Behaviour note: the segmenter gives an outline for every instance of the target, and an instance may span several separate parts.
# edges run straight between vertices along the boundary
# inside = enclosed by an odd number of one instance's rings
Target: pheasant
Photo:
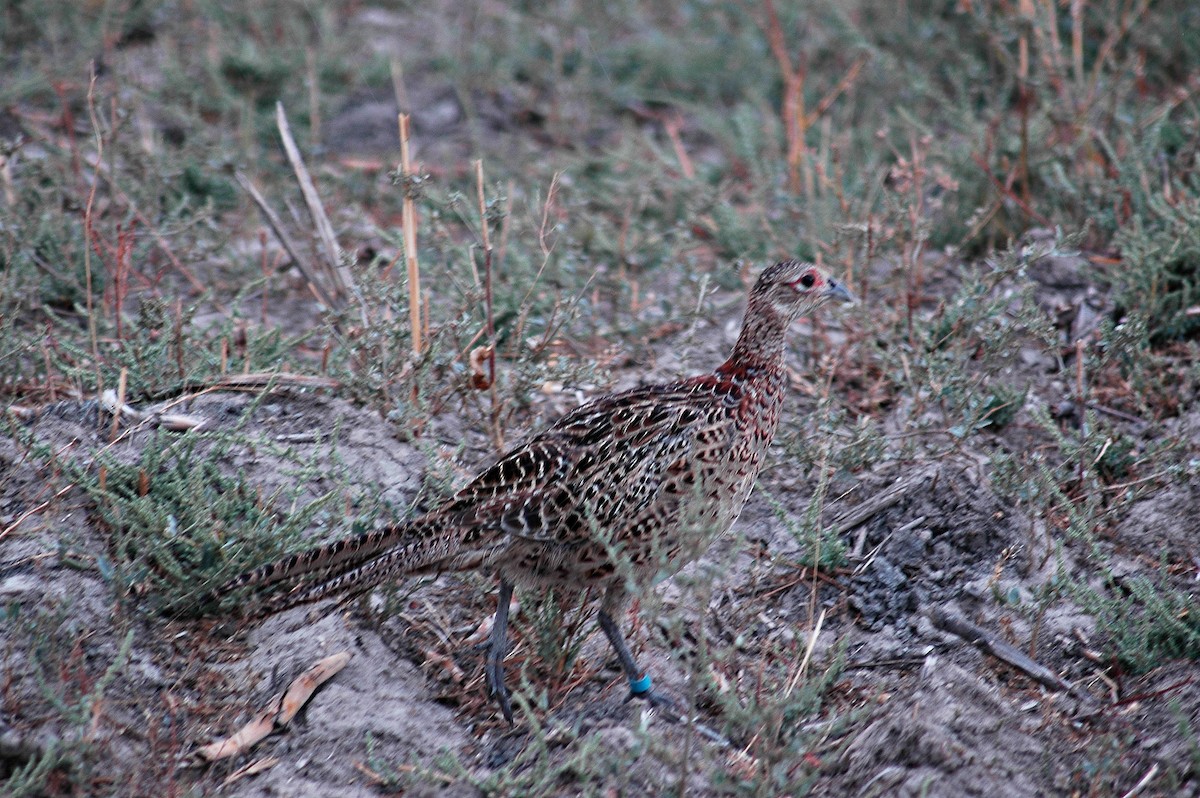
[[[738,517],[777,429],[787,381],[784,366],[785,337],[790,323],[831,299],[854,302],[851,292],[817,266],[788,259],[764,270],[750,293],[742,330],[730,357],[714,371],[677,382],[645,386],[596,398],[571,411],[509,452],[436,509],[408,521],[304,551],[231,580],[217,594],[248,591],[263,598],[258,616],[332,597],[351,597],[400,577],[478,569],[494,571],[499,581],[498,603],[485,660],[486,681],[505,718],[512,723],[512,708],[501,665],[508,647],[507,620],[514,586],[541,588],[599,588],[604,592],[597,618],[628,679],[631,696],[669,707],[670,699],[653,690],[650,675],[638,667],[617,624],[631,592],[671,575],[701,554]]]

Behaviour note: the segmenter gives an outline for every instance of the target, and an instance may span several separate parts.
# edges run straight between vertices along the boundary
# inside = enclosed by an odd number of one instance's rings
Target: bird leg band
[[[648,672],[638,679],[631,679],[629,683],[630,685],[630,691],[632,695],[637,696],[651,692],[652,688],[652,681]]]
[[[644,673],[638,668],[618,627],[608,612],[601,610],[598,614],[599,623],[615,652],[629,681],[631,696],[645,696],[651,693],[651,678],[648,672]]]

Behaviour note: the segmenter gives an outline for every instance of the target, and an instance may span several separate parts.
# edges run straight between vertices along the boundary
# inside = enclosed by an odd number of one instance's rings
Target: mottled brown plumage
[[[331,597],[359,594],[389,580],[412,575],[483,568],[496,572],[500,580],[500,600],[488,658],[488,679],[506,717],[512,718],[500,664],[506,647],[507,608],[513,585],[578,589],[597,586],[605,591],[599,622],[619,656],[634,694],[660,701],[632,659],[615,623],[630,586],[642,586],[671,574],[701,554],[738,516],[776,431],[785,392],[784,347],[788,325],[830,298],[852,299],[844,287],[815,266],[788,260],[764,270],[751,292],[741,333],[730,357],[713,372],[674,383],[646,386],[594,399],[572,411],[501,458],[437,509],[403,524],[325,545],[243,575],[222,588],[222,594],[248,587],[267,598],[261,609],[270,612]]]

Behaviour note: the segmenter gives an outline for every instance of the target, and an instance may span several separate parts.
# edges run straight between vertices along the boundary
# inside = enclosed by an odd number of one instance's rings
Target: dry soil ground
[[[914,459],[840,478],[825,509],[830,522],[881,497],[892,497],[841,534],[852,551],[849,567],[821,577],[815,604],[811,572],[788,565],[800,547],[761,493],[750,501],[732,536],[642,604],[659,618],[683,617],[683,629],[649,620],[633,638],[662,685],[679,696],[692,697],[691,649],[704,636],[729,656],[710,666],[740,692],[752,691],[758,654],[777,641],[807,640],[813,608],[826,610],[807,680],[841,656],[844,666],[818,716],[788,719],[813,729],[809,760],[819,793],[834,795],[982,795],[1121,794],[1151,774],[1146,794],[1200,795],[1200,784],[1186,780],[1197,745],[1180,732],[1182,719],[1198,719],[1200,666],[1190,661],[1170,662],[1118,685],[1088,654],[1096,623],[1067,600],[1056,600],[1034,631],[1028,617],[996,601],[996,595],[1035,595],[1060,568],[1072,569],[1072,550],[992,492],[985,453],[969,448],[936,459]],[[589,790],[639,796],[678,789],[705,796],[736,776],[749,735],[718,744],[648,715],[640,704],[625,702],[620,675],[599,635],[592,634],[563,684],[532,669],[551,703],[509,729],[483,694],[480,655],[465,641],[492,608],[487,578],[448,576],[405,590],[385,618],[368,606],[300,608],[258,624],[170,621],[117,604],[98,571],[75,563],[106,556],[107,539],[88,499],[11,438],[0,439],[4,567],[0,596],[26,614],[61,612],[70,650],[54,653],[49,680],[91,682],[115,659],[127,629],[133,632],[131,651],[88,726],[96,788],[148,794],[160,783],[233,795],[374,795],[380,762],[440,770],[438,754],[455,753],[468,771],[414,780],[405,794],[477,794],[470,782],[525,755],[539,733],[549,740],[525,770],[578,753],[580,738],[591,740]],[[276,390],[270,393],[210,393],[181,408],[204,419],[208,430],[239,427],[250,435],[223,463],[269,493],[290,479],[298,460],[380,491],[398,507],[418,499],[429,457],[449,459],[462,436],[451,413],[439,419],[420,445],[399,439],[395,427],[327,391]],[[186,764],[196,746],[234,730],[253,709],[314,660],[343,649],[353,655],[348,667],[315,696],[300,720],[244,757],[200,768]],[[1138,502],[1115,528],[1120,569],[1144,571],[1155,551],[1193,551],[1200,534],[1200,485],[1170,486]],[[3,756],[20,761],[51,745],[62,723],[47,710],[23,640],[13,637],[5,650]],[[22,427],[63,461],[86,463],[102,448],[129,459],[156,439],[149,430],[130,430],[113,444],[109,422],[67,404]],[[947,612],[1024,651],[1077,688],[1074,694],[1046,686],[930,622]],[[803,516],[814,485],[779,455],[761,481],[788,516]],[[700,325],[691,362],[728,347],[737,312]],[[536,646],[527,619],[538,597],[525,595],[510,670]],[[667,339],[661,361],[614,374],[619,385],[667,374],[674,360]],[[1200,416],[1189,416],[1147,434],[1200,442]],[[275,766],[220,789],[226,777],[255,757],[275,757]],[[720,729],[723,717],[709,698],[697,707],[700,721]],[[799,390],[789,400],[789,413],[801,421],[814,403]],[[575,400],[573,394],[545,398],[548,413]],[[475,448],[468,446],[459,474],[470,472]],[[563,795],[579,789],[562,773]],[[314,496],[329,488],[318,480],[308,487]],[[1178,782],[1154,781],[1169,771]]]

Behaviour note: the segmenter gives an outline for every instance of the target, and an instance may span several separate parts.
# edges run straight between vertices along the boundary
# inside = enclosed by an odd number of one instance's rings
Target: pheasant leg
[[[615,652],[630,683],[630,698],[639,698],[645,700],[657,709],[665,719],[673,723],[688,722],[688,717],[674,700],[668,696],[652,689],[648,672],[643,673],[637,666],[617,625],[608,611],[602,608],[598,614],[599,623]],[[690,721],[695,730],[705,738],[726,748],[730,747],[730,741],[718,732],[703,724],[694,721]]]
[[[508,613],[513,590],[512,584],[501,577],[495,619],[492,627],[486,660],[485,671],[486,679],[491,695],[495,697],[506,720],[512,725],[513,715],[508,691],[504,684],[503,661],[508,648],[507,631]]]
[[[601,609],[598,614],[598,621],[620,662],[630,685],[630,698],[639,698],[647,701],[653,706],[660,709],[673,720],[678,721],[682,716],[674,701],[667,696],[652,689],[652,681],[648,672],[643,672],[637,665],[615,621],[606,609]]]

